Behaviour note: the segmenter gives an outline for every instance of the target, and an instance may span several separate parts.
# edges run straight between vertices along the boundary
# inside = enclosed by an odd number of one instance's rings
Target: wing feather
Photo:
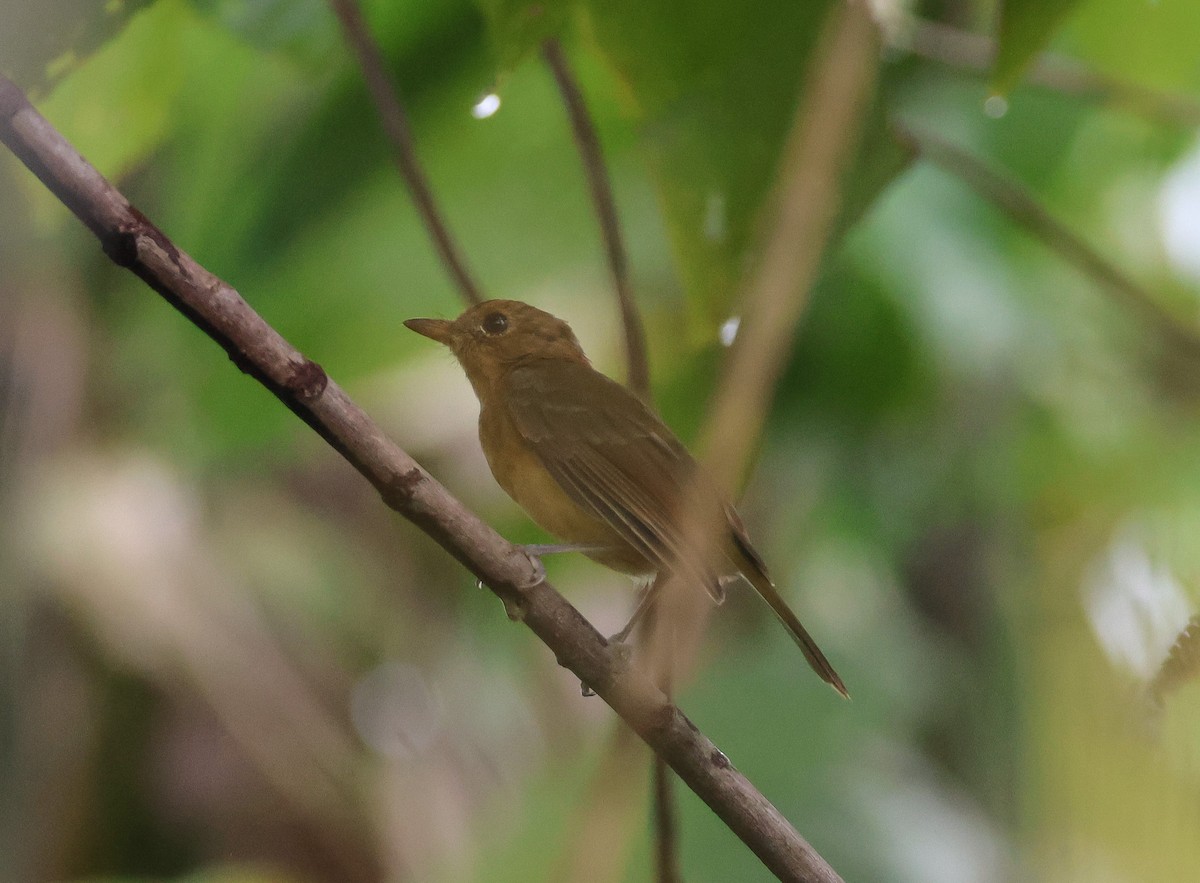
[[[709,557],[689,549],[680,529],[677,508],[688,493],[697,494],[691,483],[703,480],[696,463],[671,432],[637,397],[584,364],[562,363],[547,371],[544,366],[518,367],[510,375],[508,406],[515,426],[564,491],[585,510],[606,522],[657,570],[683,571],[699,580],[719,603],[725,595],[717,576],[699,563]],[[723,505],[714,491],[701,484],[698,498],[704,507],[723,514]]]

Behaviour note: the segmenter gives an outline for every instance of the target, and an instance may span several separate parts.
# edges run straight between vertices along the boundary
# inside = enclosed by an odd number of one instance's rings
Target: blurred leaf
[[[570,9],[564,0],[476,0],[487,20],[499,73],[504,76],[529,54],[536,51],[543,41],[562,33]]]
[[[106,175],[117,177],[151,153],[166,136],[173,121],[173,106],[183,79],[178,61],[180,36],[194,23],[194,18],[180,0],[162,0],[129,22],[127,27],[60,83],[51,96],[42,105],[43,111],[90,161]]]
[[[998,45],[991,78],[991,89],[998,94],[1005,94],[1019,82],[1027,66],[1049,41],[1078,0],[1001,0],[997,39]]]
[[[622,80],[641,130],[641,141],[657,183],[676,259],[687,291],[711,322],[721,317],[743,274],[764,200],[774,180],[776,168],[830,3],[779,3],[757,0],[750,4],[682,3],[647,4],[619,0],[585,4],[591,34]],[[884,143],[881,112],[872,116],[863,140],[863,166],[849,176],[860,185],[847,204],[847,217],[857,216],[901,165],[894,146]]]
[[[314,64],[326,62],[338,44],[338,34],[333,17],[325,0],[190,0],[199,12],[210,16],[254,46],[271,51],[283,50],[296,59]]]
[[[78,67],[88,56],[115,36],[138,11],[150,5],[155,0],[40,0],[36,3],[11,0],[0,6],[3,23],[0,33],[0,71],[36,96],[50,89],[65,75]]]
[[[1178,635],[1151,686],[1151,693],[1160,697],[1182,685],[1195,679],[1200,672],[1200,616],[1194,616]]]
[[[1084,3],[1071,19],[1062,36],[1065,49],[1110,74],[1147,87],[1172,90],[1183,89],[1195,94],[1199,81],[1195,47],[1200,28],[1200,5],[1190,0],[1156,0],[1142,3]]]

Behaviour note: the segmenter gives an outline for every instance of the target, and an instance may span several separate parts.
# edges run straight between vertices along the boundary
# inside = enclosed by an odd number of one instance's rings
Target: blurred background
[[[679,704],[848,881],[1187,881],[1200,865],[1200,651],[1187,629],[1200,593],[1200,145],[1200,5],[1184,0],[1042,3],[939,0],[878,7],[886,26],[878,96],[847,184],[847,204],[779,384],[740,508],[776,579],[851,688],[846,703],[811,675],[785,633],[744,586],[715,615]],[[648,757],[531,635],[428,538],[385,508],[364,481],[185,319],[101,253],[91,235],[5,150],[0,174],[0,879],[16,881],[484,881],[653,879]],[[0,69],[31,91],[40,110],[150,218],[342,384],[427,469],[514,542],[546,541],[491,480],[475,437],[475,398],[450,355],[401,326],[411,316],[455,316],[462,304],[424,234],[334,17],[322,0],[0,0]],[[417,147],[450,225],[488,296],[525,299],[570,321],[598,367],[623,378],[620,323],[577,151],[538,41],[559,35],[599,127],[648,334],[655,401],[682,438],[694,442],[725,355],[721,336],[757,247],[776,164],[830,3],[368,1],[363,9],[410,111]],[[1002,193],[1032,199],[1095,251],[1069,262],[1061,235],[1031,232],[957,173],[897,147],[892,125],[939,137],[1003,176]],[[770,879],[753,855],[686,789],[678,787],[682,877],[695,882]],[[552,579],[603,632],[617,629],[632,608],[629,582],[575,555],[548,561]],[[1097,261],[1123,273],[1116,286],[1097,281]]]

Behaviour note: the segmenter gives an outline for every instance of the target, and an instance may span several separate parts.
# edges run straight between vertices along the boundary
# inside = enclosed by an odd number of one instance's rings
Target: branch
[[[447,227],[435,200],[427,177],[417,156],[407,115],[398,93],[393,86],[380,51],[370,35],[356,0],[328,0],[341,25],[347,41],[358,59],[364,79],[393,151],[395,161],[407,184],[419,214],[445,267],[465,300],[470,304],[480,303],[484,298],[467,268],[466,263]]]
[[[542,55],[552,72],[571,123],[572,130],[584,167],[594,208],[599,221],[624,327],[628,386],[643,400],[650,401],[650,380],[644,330],[635,302],[629,278],[627,258],[622,239],[611,186],[597,134],[580,89],[558,42],[552,38],[543,43]]]
[[[908,145],[921,157],[962,181],[1095,282],[1136,315],[1172,347],[1190,357],[1200,357],[1200,333],[1182,324],[1146,289],[1139,285],[1056,218],[1019,182],[999,173],[965,150],[937,136],[897,123],[892,126],[896,137]]]
[[[0,139],[98,238],[106,254],[120,266],[128,268],[219,344],[241,370],[253,376],[329,443],[377,489],[385,503],[421,528],[501,598],[511,618],[521,621],[549,647],[559,661],[596,692],[646,741],[779,878],[827,883],[841,879],[783,817],[645,675],[637,671],[555,589],[522,550],[509,543],[467,509],[399,447],[318,366],[290,345],[230,287],[174,244],[89,164],[31,105],[16,85],[0,76]]]
[[[562,854],[546,879],[595,883],[620,883],[626,879],[631,843],[644,827],[645,819],[640,809],[646,804],[647,780],[643,772],[650,753],[630,728],[618,720],[612,728],[602,755],[581,798],[575,802],[574,818],[567,827],[566,844]]]
[[[682,877],[679,866],[678,851],[679,853],[677,815],[672,778],[666,764],[659,755],[655,755],[653,764],[655,844],[656,882],[661,883],[681,883]]]
[[[1097,72],[1072,59],[1059,55],[1046,53],[1037,56],[1029,68],[1024,81],[1031,85],[1120,107],[1155,121],[1191,128],[1200,127],[1200,103],[1189,96],[1158,91]],[[984,76],[990,75],[997,46],[992,39],[938,23],[916,20],[907,41],[901,39],[892,44],[897,48],[907,50],[922,58]]]

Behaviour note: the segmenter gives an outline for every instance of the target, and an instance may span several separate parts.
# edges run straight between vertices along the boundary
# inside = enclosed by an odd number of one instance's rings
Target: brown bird
[[[492,300],[471,307],[456,319],[410,319],[405,326],[449,347],[462,366],[480,402],[479,435],[484,454],[498,483],[541,527],[606,566],[625,573],[647,575],[671,572],[699,580],[718,603],[724,598],[723,583],[741,573],[778,616],[818,675],[845,696],[849,696],[841,679],[774,586],[739,517],[672,432],[637,396],[593,368],[566,322],[518,300]],[[719,535],[718,549],[705,549],[699,539]],[[693,524],[709,530],[699,534]]]

